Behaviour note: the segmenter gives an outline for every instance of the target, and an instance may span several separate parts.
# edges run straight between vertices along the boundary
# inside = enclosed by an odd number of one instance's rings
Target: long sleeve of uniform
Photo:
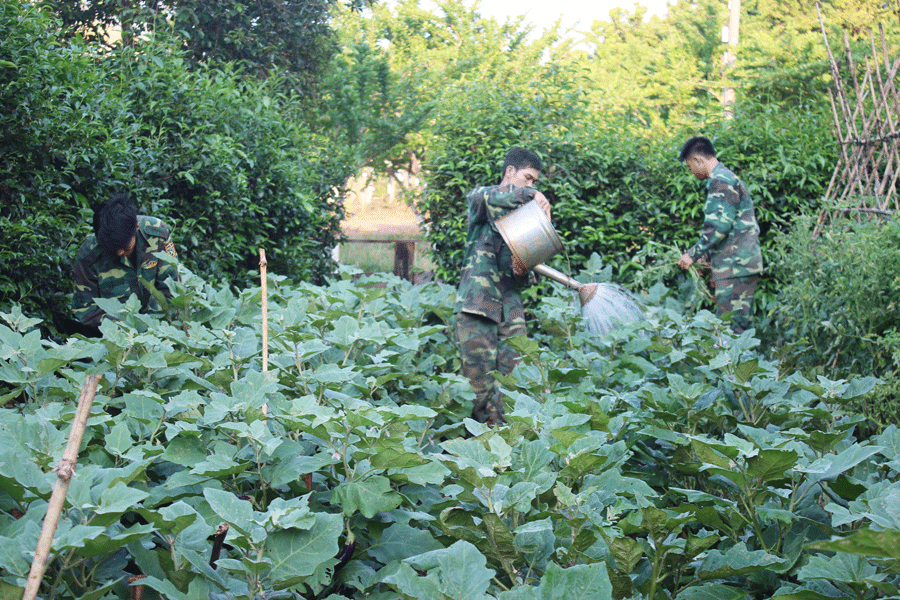
[[[99,326],[104,313],[94,302],[94,298],[100,296],[96,261],[97,257],[92,250],[93,245],[86,242],[81,247],[77,255],[74,271],[74,280],[75,288],[73,298],[72,309],[75,319],[86,325]]]
[[[725,240],[733,229],[738,199],[737,192],[722,179],[711,178],[707,184],[707,195],[704,210],[704,221],[698,242],[688,252],[695,261]]]
[[[716,166],[707,182],[707,196],[704,208],[704,223],[697,243],[687,251],[694,261],[708,252],[713,270],[712,279],[717,280],[762,273],[763,265],[759,239],[759,229],[752,200],[745,184],[732,172],[721,164]]]
[[[504,187],[496,186],[484,187],[473,190],[467,198],[470,226],[489,223],[496,232],[496,229],[492,224],[495,220],[514,210],[535,197],[535,188],[520,188],[509,185]]]
[[[166,281],[178,278],[176,266],[158,259],[154,253],[163,252],[173,257],[177,257],[177,253],[168,227],[161,220],[148,218],[140,223],[146,233],[146,248],[143,249],[138,276],[149,282],[167,298],[171,298],[172,294]]]
[[[535,189],[510,186],[490,186],[477,188],[467,195],[468,213],[468,225],[465,254],[459,290],[454,311],[481,315],[497,323],[525,318],[520,289],[529,281],[527,275],[517,276],[513,273],[512,254],[496,228],[494,221],[534,198]]]

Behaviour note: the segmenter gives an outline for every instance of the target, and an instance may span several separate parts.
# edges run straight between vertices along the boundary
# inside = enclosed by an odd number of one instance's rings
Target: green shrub
[[[835,377],[845,377],[855,373],[870,374],[896,381],[900,341],[900,226],[897,221],[833,222],[817,237],[812,237],[815,221],[811,216],[796,220],[791,230],[778,238],[777,268],[783,277],[775,310],[775,345],[803,340],[792,357],[800,367]],[[886,389],[879,404],[897,407],[896,384]],[[885,412],[882,406],[865,411],[897,423],[899,415],[895,409]]]

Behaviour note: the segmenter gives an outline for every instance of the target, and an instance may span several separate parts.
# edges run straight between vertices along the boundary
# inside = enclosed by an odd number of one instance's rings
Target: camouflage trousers
[[[491,371],[497,371],[505,375],[510,374],[518,360],[518,353],[505,342],[507,338],[528,333],[524,320],[498,324],[485,317],[465,312],[456,313],[455,336],[461,359],[461,373],[470,381],[476,396],[473,405],[472,418],[480,422],[506,423],[505,415],[504,398],[497,387]]]
[[[731,329],[736,335],[751,327],[751,314],[753,303],[753,299],[759,275],[750,275],[752,276],[738,277],[718,280],[713,283],[715,290],[714,296],[718,306],[717,315],[733,311]]]

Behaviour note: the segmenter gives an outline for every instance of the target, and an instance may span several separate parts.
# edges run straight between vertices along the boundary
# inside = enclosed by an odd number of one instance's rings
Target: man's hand
[[[694,261],[688,253],[684,253],[681,257],[678,262],[678,266],[685,270],[689,268],[694,262]]]
[[[546,215],[549,220],[552,220],[551,213],[551,207],[549,202],[545,196],[539,191],[535,191],[534,199]]]
[[[515,276],[520,277],[524,275],[527,271],[525,264],[514,254],[512,258],[513,266],[513,272]]]

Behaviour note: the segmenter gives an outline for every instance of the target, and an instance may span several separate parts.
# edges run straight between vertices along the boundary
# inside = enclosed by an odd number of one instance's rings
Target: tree
[[[538,36],[519,18],[499,22],[481,17],[477,1],[468,5],[464,0],[445,0],[432,12],[421,8],[417,0],[404,0],[395,7],[379,4],[364,12],[345,9],[336,11],[336,26],[343,50],[332,63],[332,71],[323,92],[327,107],[322,124],[335,130],[360,149],[361,163],[389,171],[399,168],[415,171],[432,141],[437,126],[473,93],[481,93],[485,86],[525,92],[530,88],[544,83],[543,78],[569,78],[561,74],[558,65],[569,62],[565,59],[567,45],[559,42],[560,34],[556,26]]]
[[[337,0],[183,0],[137,2],[130,0],[53,0],[49,3],[59,14],[69,37],[79,32],[89,39],[108,40],[110,28],[121,28],[123,41],[128,44],[145,35],[162,30],[179,36],[187,56],[196,63],[217,64],[236,62],[252,74],[265,77],[275,70],[285,70],[294,76],[292,83],[303,95],[311,96],[319,79],[337,48],[329,14]],[[350,5],[358,8],[364,0],[351,0]]]
[[[665,18],[654,16],[648,21],[644,21],[645,9],[638,7],[632,13],[618,8],[611,11],[608,21],[595,21],[584,40],[589,48],[587,59],[590,98],[600,111],[622,115],[644,128],[651,127],[658,129],[705,113],[715,98],[715,89],[719,86],[718,67],[719,15],[721,8],[716,0],[701,0],[693,5],[681,0],[670,6]]]
[[[721,28],[728,22],[728,5],[724,0],[677,1],[671,4],[666,15],[645,20],[645,10],[638,6],[634,11],[612,10],[608,20],[595,21],[584,40],[589,49],[582,61],[589,73],[591,99],[601,110],[625,115],[643,127],[655,131],[703,121],[719,112],[719,90],[723,85]],[[742,0],[741,37],[734,69],[730,71],[728,82],[738,89],[738,95],[786,106],[821,101],[830,82],[829,66],[814,1]],[[898,40],[897,7],[879,0],[822,0],[821,5],[829,32],[847,31],[853,49],[869,44],[868,30],[880,23],[887,27],[888,39]]]

